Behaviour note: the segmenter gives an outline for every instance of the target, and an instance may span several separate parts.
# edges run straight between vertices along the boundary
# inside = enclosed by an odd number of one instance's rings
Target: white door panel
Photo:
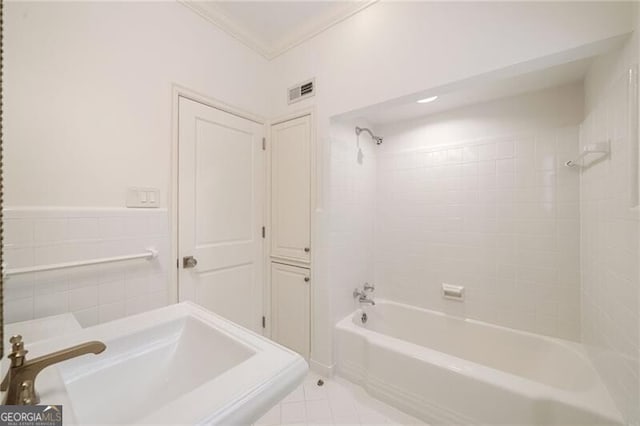
[[[264,160],[261,148],[263,128],[260,124],[184,98],[180,98],[179,111],[179,259],[192,255],[197,261],[197,266],[186,269],[180,263],[179,284],[180,300],[191,300],[231,320],[256,331],[261,331],[263,267],[263,242],[261,233],[264,199]]]
[[[308,359],[310,347],[310,269],[275,263],[271,263],[271,292],[272,296],[271,323],[272,339],[281,344],[299,353]]]
[[[311,168],[310,157],[311,123],[310,116],[305,116],[271,126],[271,183],[272,187],[271,216],[272,233],[271,238],[271,255],[275,257],[306,262],[310,261],[310,226]]]
[[[240,129],[226,128],[215,122],[198,120],[196,142],[196,222],[198,229],[196,240],[197,245],[243,242],[251,242],[255,231],[252,219],[254,215],[254,179],[253,135],[244,132]]]

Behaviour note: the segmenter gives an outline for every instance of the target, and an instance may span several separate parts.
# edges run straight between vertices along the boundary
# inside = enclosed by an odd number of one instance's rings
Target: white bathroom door
[[[180,97],[179,102],[178,159],[178,235],[179,301],[190,300],[239,324],[258,332],[262,331],[263,245],[262,229],[264,214],[264,154],[262,150],[263,125],[206,105]]]

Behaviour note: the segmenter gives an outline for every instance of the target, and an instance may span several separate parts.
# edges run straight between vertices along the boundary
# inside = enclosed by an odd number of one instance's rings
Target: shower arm
[[[375,135],[371,130],[367,128],[362,128],[357,126],[356,125],[355,130],[356,135],[361,135],[359,134],[363,131],[367,132],[376,143],[376,144],[380,145],[382,143],[383,139],[384,138]]]

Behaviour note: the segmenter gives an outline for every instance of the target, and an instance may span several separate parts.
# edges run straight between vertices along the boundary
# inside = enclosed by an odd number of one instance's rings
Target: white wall
[[[630,65],[638,62],[638,42],[636,35],[621,51],[612,53],[598,60],[587,75],[585,86],[586,100],[586,117],[580,131],[580,145],[611,140],[611,155],[581,171],[581,188],[582,307],[582,339],[587,346],[594,362],[619,408],[629,424],[638,424],[640,420],[640,271],[640,230],[640,211],[631,208],[631,190],[633,144],[639,144],[637,137],[631,139],[628,126],[629,121],[627,73]]]
[[[534,59],[555,54],[632,31],[631,3],[534,2],[526,3],[494,3],[380,2],[273,60],[270,65],[269,96],[271,116],[280,116],[314,104],[316,112],[319,170],[315,244],[313,278],[318,288],[315,300],[315,325],[312,359],[329,367],[333,362],[330,335],[334,323],[329,309],[335,301],[322,265],[326,265],[328,253],[325,236],[330,228],[328,202],[330,198],[330,117],[352,110]],[[286,102],[286,88],[312,76],[316,77],[318,92],[314,98],[289,106]]]
[[[150,245],[160,252],[159,259],[11,277],[5,284],[5,321],[10,322],[72,311],[83,325],[91,325],[167,304],[171,298],[168,272],[171,265],[167,208],[144,211],[124,208],[127,186],[159,187],[162,207],[166,207],[170,192],[172,120],[172,87],[175,83],[253,113],[267,116],[266,86],[268,62],[185,7],[176,2],[9,2],[5,2],[4,41],[4,148],[5,259],[11,268],[141,252]]]
[[[172,134],[172,82],[254,113],[267,116],[266,87],[268,63],[260,56],[177,2],[5,2],[4,51],[4,148],[5,206],[124,206],[127,186],[147,186],[161,188],[161,206],[167,206],[170,176],[170,146]]]
[[[626,33],[632,30],[631,4],[603,2],[512,3],[432,2],[380,2],[277,58],[271,64],[271,111],[278,116],[299,106],[288,107],[286,103],[286,88],[311,76],[317,76],[318,93],[313,102],[319,105],[321,117],[326,119],[330,116],[460,80]],[[324,130],[328,135],[328,121]]]
[[[563,163],[577,154],[579,125],[582,115],[582,85],[578,83],[543,91],[466,107],[416,120],[378,128],[385,139],[378,152],[375,279],[380,297],[538,333],[579,340],[579,173],[564,168]],[[465,302],[445,300],[442,296],[441,283],[465,286]]]

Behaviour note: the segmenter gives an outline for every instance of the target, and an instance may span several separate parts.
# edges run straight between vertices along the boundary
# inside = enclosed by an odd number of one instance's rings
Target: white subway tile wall
[[[580,145],[611,140],[611,155],[581,170],[581,237],[582,259],[582,338],[611,394],[629,424],[640,424],[640,326],[639,305],[640,287],[639,224],[640,212],[632,206],[630,194],[632,174],[630,166],[631,143],[637,144],[638,140],[630,140],[628,129],[629,122],[627,72],[630,65],[636,62],[635,42],[629,42],[625,49],[603,58],[595,63],[586,80],[588,114],[581,128]]]
[[[375,269],[381,296],[402,302],[542,334],[577,340],[580,336],[579,225],[579,172],[563,168],[563,163],[575,155],[578,149],[578,127],[565,127],[510,137],[480,139],[438,147],[401,151],[402,143],[394,150],[394,136],[385,137],[386,149],[378,153]],[[447,300],[442,297],[442,283],[465,286],[465,302]]]
[[[5,233],[4,248],[6,269],[141,253],[150,246],[158,251],[158,258],[151,260],[137,260],[12,276],[7,279],[4,286],[5,322],[22,321],[69,312],[74,314],[82,326],[89,326],[167,305],[169,301],[169,280],[168,269],[170,253],[168,215],[166,209],[148,210],[122,209],[68,209],[10,208],[4,210],[4,225]]]
[[[377,147],[367,133],[355,136],[355,126],[370,127],[369,123],[362,121],[332,123],[331,163],[330,176],[330,209],[329,266],[328,281],[331,285],[332,303],[332,313],[334,322],[356,309],[352,295],[353,289],[374,280],[374,228],[376,197],[376,155]]]

